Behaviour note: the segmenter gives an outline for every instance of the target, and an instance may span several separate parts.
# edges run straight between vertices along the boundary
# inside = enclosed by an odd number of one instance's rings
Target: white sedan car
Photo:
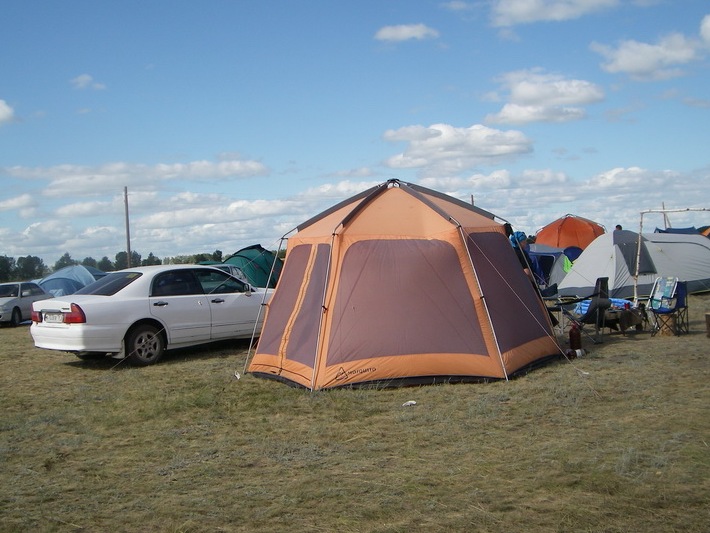
[[[71,295],[34,303],[30,331],[37,348],[70,352],[82,357],[95,354],[106,354],[120,358],[127,357],[133,363],[143,366],[156,363],[167,349],[190,346],[223,339],[248,338],[259,335],[265,314],[262,308],[269,300],[273,291],[254,287],[214,267],[191,265],[161,265],[126,269],[111,273]]]
[[[32,310],[32,304],[36,301],[52,298],[53,295],[44,291],[37,283],[31,282],[9,282],[0,284],[0,323],[7,323],[13,327],[30,318]]]

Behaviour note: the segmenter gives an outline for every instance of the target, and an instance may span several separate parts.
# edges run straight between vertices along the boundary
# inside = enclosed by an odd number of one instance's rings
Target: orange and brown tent
[[[542,244],[558,248],[578,247],[583,250],[595,239],[600,235],[604,234],[605,230],[604,226],[588,219],[567,213],[566,215],[550,223],[542,228],[536,233],[535,240],[535,244]]]
[[[559,352],[546,309],[528,276],[524,273],[509,242],[504,225],[496,222],[491,214],[449,196],[412,184],[391,180],[350,198],[300,225],[289,239],[284,267],[267,312],[257,349],[247,368],[254,375],[276,378],[314,390],[370,382],[386,382],[393,384],[508,377],[528,365]]]

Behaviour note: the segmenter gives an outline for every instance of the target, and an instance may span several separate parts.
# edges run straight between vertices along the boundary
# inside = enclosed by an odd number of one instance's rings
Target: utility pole
[[[124,187],[124,194],[125,216],[125,224],[127,244],[127,267],[130,268],[131,266],[131,255],[130,234],[129,217],[128,196],[127,187]]]

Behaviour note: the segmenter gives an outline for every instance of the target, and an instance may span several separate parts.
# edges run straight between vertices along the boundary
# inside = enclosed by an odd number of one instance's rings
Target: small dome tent
[[[251,284],[257,287],[270,288],[275,288],[282,269],[282,260],[277,255],[261,246],[260,244],[255,244],[241,249],[226,259],[223,263],[234,265],[240,268]]]
[[[373,382],[397,384],[507,377],[529,365],[559,352],[548,314],[533,284],[521,267],[509,242],[504,225],[495,221],[490,213],[446,195],[412,184],[392,179],[344,201],[300,225],[288,241],[287,254],[279,283],[269,304],[257,349],[246,370],[255,375],[274,378],[314,390]]]
[[[548,224],[537,231],[535,238],[535,243],[560,248],[566,248],[572,246],[579,248],[583,250],[597,237],[605,233],[605,228],[600,224],[582,217],[570,214],[566,215]]]
[[[38,284],[47,292],[52,294],[57,297],[73,294],[82,288],[106,275],[106,273],[90,266],[76,265],[71,265],[66,267],[62,268],[38,281]]]

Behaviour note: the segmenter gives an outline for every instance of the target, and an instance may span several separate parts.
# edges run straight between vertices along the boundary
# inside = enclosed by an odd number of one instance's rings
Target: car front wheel
[[[19,326],[22,321],[21,317],[21,313],[19,309],[18,308],[14,308],[12,312],[10,323],[10,327],[15,327]]]
[[[128,359],[133,363],[140,366],[147,366],[158,362],[164,353],[165,346],[164,339],[156,327],[149,325],[142,325],[135,328],[127,335],[125,346]]]

